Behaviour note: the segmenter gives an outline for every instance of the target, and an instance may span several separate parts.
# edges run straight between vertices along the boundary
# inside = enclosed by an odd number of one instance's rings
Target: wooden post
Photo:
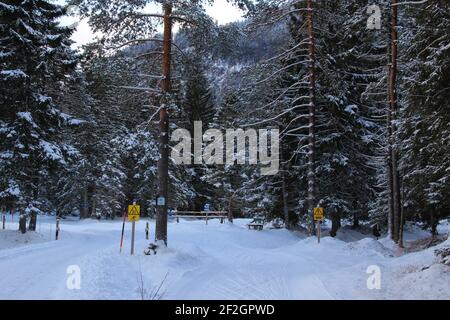
[[[179,218],[178,215],[176,219],[177,223],[179,223]]]
[[[206,214],[206,224],[208,224],[208,211]]]
[[[131,255],[134,255],[134,249],[135,233],[135,221],[133,221],[132,224],[132,229],[131,246]]]
[[[320,221],[317,221],[317,227],[316,225],[317,233],[318,243],[320,243],[321,231]]]
[[[2,216],[2,222],[3,230],[5,230],[5,227],[6,217],[4,213]]]
[[[60,227],[59,226],[60,221],[58,217],[56,220],[56,227],[55,236],[55,240],[58,240],[59,236]]]
[[[146,240],[149,240],[149,222],[146,222],[146,230],[145,228],[146,234]]]

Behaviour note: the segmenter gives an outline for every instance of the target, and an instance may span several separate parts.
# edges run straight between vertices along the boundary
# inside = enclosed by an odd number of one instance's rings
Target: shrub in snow
[[[151,242],[146,250],[144,250],[144,254],[147,255],[151,255],[152,253],[156,255],[157,251],[156,250],[158,246],[156,244],[152,243]]]
[[[435,253],[438,257],[439,258],[439,262],[450,267],[450,247],[446,247],[444,248],[443,248],[435,250]]]

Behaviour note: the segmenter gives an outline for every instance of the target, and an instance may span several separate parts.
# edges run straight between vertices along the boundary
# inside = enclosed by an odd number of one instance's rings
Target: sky
[[[242,19],[243,12],[238,9],[237,7],[232,5],[225,0],[215,0],[213,5],[206,8],[207,15],[209,15],[220,24],[224,24]],[[78,47],[91,41],[95,37],[91,30],[86,20],[79,22],[75,33],[73,34],[72,39],[76,42],[76,46]],[[62,24],[69,25],[79,21],[76,17],[68,17],[61,20]],[[64,4],[66,0],[55,0],[56,3]],[[154,8],[159,12],[158,8]]]

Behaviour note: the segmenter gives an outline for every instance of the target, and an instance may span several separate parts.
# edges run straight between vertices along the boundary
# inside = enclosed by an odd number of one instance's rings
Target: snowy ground
[[[119,254],[119,242],[122,225],[120,221],[64,220],[61,224],[60,240],[54,241],[54,218],[39,217],[37,232],[22,235],[17,232],[17,223],[7,222],[7,230],[0,230],[0,299],[227,299],[450,299],[450,267],[436,263],[434,249],[444,246],[450,246],[450,240],[426,250],[405,254],[393,248],[387,239],[362,238],[351,231],[344,229],[339,239],[324,237],[319,245],[314,237],[303,239],[285,230],[249,231],[245,226],[248,220],[235,220],[235,224],[221,224],[217,221],[209,221],[208,226],[202,221],[183,221],[169,224],[169,248],[158,252],[156,256],[145,256],[143,252],[149,242],[145,240],[145,219],[137,223],[136,244],[136,256],[129,256],[131,225],[127,223],[123,253]],[[66,284],[68,277],[67,268],[72,265],[78,265],[81,271],[81,289],[69,290]],[[371,265],[377,265],[381,271],[381,289],[367,289],[367,268]],[[405,236],[411,241],[428,235],[413,231]],[[441,232],[448,232],[448,223],[440,227]],[[151,236],[155,225],[150,222]]]

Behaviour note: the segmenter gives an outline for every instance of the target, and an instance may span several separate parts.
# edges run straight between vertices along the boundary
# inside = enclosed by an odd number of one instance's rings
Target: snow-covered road
[[[300,239],[286,230],[249,231],[245,226],[248,220],[236,220],[234,224],[220,224],[216,221],[210,221],[208,225],[201,221],[183,221],[169,224],[169,248],[158,252],[156,256],[145,256],[143,252],[149,241],[145,240],[145,221],[137,222],[136,245],[136,256],[130,256],[130,224],[127,223],[123,253],[119,253],[121,221],[63,221],[60,241],[50,239],[51,221],[42,217],[41,233],[48,235],[46,241],[0,250],[0,299],[151,299],[161,285],[157,297],[164,299],[364,299],[401,298],[396,287],[401,286],[408,291],[403,297],[450,298],[450,290],[445,291],[447,287],[437,288],[435,283],[424,292],[420,276],[427,282],[450,283],[450,274],[443,269],[435,270],[425,276],[422,272],[413,288],[401,281],[416,274],[420,268],[434,259],[431,251],[394,258],[390,255],[390,251],[372,238],[349,243],[327,237],[318,244],[315,238]],[[381,270],[381,290],[371,290],[367,288],[367,267],[376,264]],[[69,290],[66,284],[68,277],[67,268],[72,265],[79,266],[81,273],[81,289]],[[154,231],[154,225],[150,221],[150,230]],[[433,291],[441,289],[438,297]]]

